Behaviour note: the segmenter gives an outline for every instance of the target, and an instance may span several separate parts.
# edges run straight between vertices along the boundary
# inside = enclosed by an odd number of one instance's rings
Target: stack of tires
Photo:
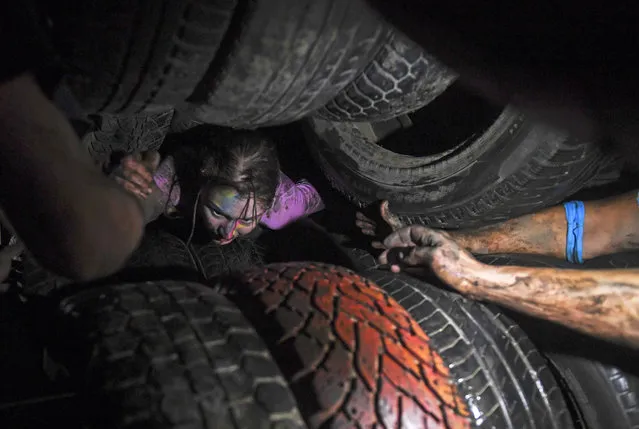
[[[451,372],[456,379],[462,380],[478,368],[467,363],[495,368],[493,375],[496,380],[516,374],[518,365],[523,363],[531,370],[530,362],[535,362],[534,356],[540,356],[544,365],[538,373],[537,377],[549,370],[552,379],[563,393],[571,419],[571,426],[580,429],[633,429],[639,426],[639,371],[636,364],[637,351],[578,333],[554,323],[531,317],[492,305],[485,305],[444,290],[446,286],[438,283],[431,284],[405,275],[377,270],[375,258],[365,250],[355,249],[350,252],[358,273],[373,281],[408,311],[429,335],[435,347],[447,362],[458,362],[451,366]],[[486,264],[567,268],[575,268],[569,263],[545,256],[527,255],[481,255],[477,258]],[[585,262],[583,269],[639,268],[639,252],[629,252],[601,257]],[[497,389],[504,403],[516,395],[503,388]],[[519,375],[521,383],[518,395],[528,395],[525,389],[532,384]],[[485,399],[485,391],[480,388],[469,392],[470,398],[474,394]],[[489,354],[502,343],[498,358]],[[528,363],[518,353],[523,353],[530,358]],[[512,427],[503,423],[491,427]]]
[[[472,227],[513,217],[555,204],[582,188],[604,184],[616,180],[622,166],[619,158],[603,152],[595,142],[581,141],[561,131],[539,123],[513,107],[496,105],[469,90],[456,80],[455,74],[406,37],[394,32],[366,69],[334,99],[305,121],[310,151],[332,185],[354,203],[362,207],[382,199],[389,200],[391,209],[405,222],[423,224],[441,228]]]
[[[361,275],[344,268],[314,263],[287,263],[254,268],[234,274],[206,278],[206,273],[189,279],[173,270],[173,276],[158,275],[156,280],[135,280],[130,276],[94,285],[69,285],[48,297],[48,304],[40,307],[37,315],[50,358],[69,375],[70,386],[76,393],[78,414],[69,423],[88,428],[142,427],[163,429],[194,428],[341,428],[345,427],[458,428],[634,428],[639,420],[637,377],[614,366],[560,353],[543,356],[520,327],[502,312],[402,275],[370,270]],[[173,238],[163,235],[153,238],[155,250],[159,241],[165,242],[164,253],[144,251],[135,258],[132,267],[161,269],[176,265],[186,268],[192,255]],[[207,253],[199,250],[197,260]]]
[[[364,278],[344,269],[316,264],[283,264],[251,269],[240,274],[209,272],[201,250],[164,243],[150,265],[134,258],[136,277],[108,279],[96,285],[48,285],[43,293],[50,304],[46,338],[53,357],[68,370],[79,397],[84,425],[96,428],[333,428],[344,427],[569,429],[613,424],[603,416],[575,418],[592,397],[584,381],[596,371],[566,371],[558,359],[547,360],[514,322],[500,312],[405,278],[369,271]],[[67,68],[66,83],[97,125],[84,139],[96,158],[116,150],[131,152],[158,147],[167,133],[196,121],[242,129],[285,124],[305,118],[311,152],[335,187],[361,206],[384,197],[404,221],[448,228],[478,225],[515,216],[555,203],[584,187],[613,179],[618,165],[592,142],[584,142],[531,120],[511,106],[494,106],[457,84],[455,74],[386,23],[361,0],[138,0],[127,2],[100,0],[62,0],[53,4],[42,2],[51,35]],[[593,365],[612,387],[609,410],[622,403],[628,418],[618,428],[636,427],[636,381],[618,369]],[[168,276],[155,269],[159,256],[182,269]],[[557,380],[564,380],[576,397],[569,405]]]
[[[129,137],[119,141],[117,150],[140,150],[157,143],[157,137],[142,138],[134,133],[135,123],[166,114],[176,108],[183,122],[196,121],[231,127],[252,128],[293,122],[322,107],[357,77],[372,60],[388,36],[390,28],[364,1],[312,0],[256,0],[138,0],[130,2],[64,0],[53,4],[42,2],[42,8],[50,25],[49,32],[66,69],[66,83],[86,111],[111,125],[119,119],[123,127],[120,134]],[[100,136],[90,136],[88,144],[98,155],[104,150]],[[127,120],[121,117],[137,118],[133,125]]]
[[[48,354],[69,373],[72,387],[77,393],[78,408],[83,427],[98,428],[323,428],[366,427],[429,428],[548,428],[565,429],[573,427],[572,416],[547,363],[517,326],[504,317],[444,294],[412,302],[408,312],[400,303],[410,294],[401,280],[380,278],[373,282],[346,269],[313,263],[290,263],[268,266],[203,282],[172,280],[140,281],[67,288],[57,305],[49,308],[47,330]]]
[[[355,272],[329,265],[306,263],[273,264],[261,267],[261,258],[248,243],[237,242],[230,248],[186,243],[177,236],[161,230],[150,230],[124,271],[97,284],[81,285],[42,283],[28,263],[23,294],[45,296],[46,306],[38,302],[36,326],[40,327],[50,358],[70,375],[70,387],[77,393],[80,422],[88,428],[136,427],[174,429],[185,427],[236,428],[268,427],[331,428],[345,427],[454,428],[601,428],[630,429],[638,422],[638,378],[618,365],[606,364],[587,354],[571,356],[571,352],[585,351],[591,342],[571,343],[573,349],[542,354],[519,326],[499,309],[488,307],[409,277],[371,269]],[[550,331],[536,321],[526,327],[538,345]],[[492,257],[491,263],[515,263],[512,258]]]
[[[555,203],[583,187],[612,180],[618,169],[617,161],[601,153],[594,143],[581,141],[539,124],[509,106],[493,106],[456,82],[457,75],[379,17],[365,1],[311,0],[198,0],[113,2],[105,0],[64,0],[55,4],[43,3],[52,40],[65,64],[67,84],[85,110],[93,116],[95,128],[85,136],[85,145],[102,162],[112,150],[128,152],[158,148],[169,129],[178,130],[201,122],[230,127],[249,128],[286,124],[308,117],[310,148],[332,184],[361,206],[379,198],[390,198],[392,208],[407,220],[443,227],[455,227],[502,219]]]

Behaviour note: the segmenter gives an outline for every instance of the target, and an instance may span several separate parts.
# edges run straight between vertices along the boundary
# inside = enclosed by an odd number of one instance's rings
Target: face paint
[[[257,225],[264,210],[258,202],[255,207],[255,199],[239,195],[234,188],[227,186],[212,186],[203,190],[203,196],[200,206],[200,211],[203,216],[206,226],[216,237],[215,241],[221,244],[226,244],[230,242],[239,235],[244,235],[250,233]]]

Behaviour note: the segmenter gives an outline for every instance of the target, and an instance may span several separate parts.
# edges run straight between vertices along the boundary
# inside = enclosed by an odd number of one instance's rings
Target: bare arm
[[[639,269],[601,270],[566,270],[549,268],[495,267],[482,264],[481,269],[472,273],[474,281],[464,276],[468,273],[447,274],[447,281],[457,289],[476,298],[497,303],[528,314],[557,322],[584,333],[639,348]]]
[[[109,274],[118,269],[135,248],[141,236],[143,224],[141,208],[134,198],[112,181],[102,175],[93,165],[87,152],[82,149],[77,137],[66,120],[41,91],[31,76],[25,74],[0,84],[0,203],[10,223],[26,246],[45,267],[70,278],[86,280]]]
[[[380,257],[380,264],[391,264],[393,271],[398,271],[408,267],[420,267],[426,271],[429,267],[441,280],[455,289],[474,298],[494,302],[534,316],[554,321],[584,333],[639,348],[639,270],[567,270],[548,268],[508,267],[496,267],[483,264],[455,243],[448,234],[419,226],[411,226],[399,230],[389,236],[384,242],[388,249]]]
[[[542,211],[478,229],[449,231],[450,236],[460,245],[474,254],[513,253],[541,254],[562,259],[566,257],[567,220],[564,205],[559,205]],[[613,197],[584,203],[585,210],[583,244],[583,259],[590,259],[601,255],[639,248],[639,210],[637,190]],[[405,227],[389,209],[387,202],[382,202],[379,213],[374,220],[358,212],[356,223],[364,234],[375,237],[380,241],[373,241],[373,247],[384,248],[381,242],[389,233]]]
[[[502,253],[518,253],[541,254],[564,259],[565,255],[567,224],[564,206],[556,206],[536,213],[524,216],[494,225],[474,230],[451,231],[450,235],[459,244],[471,252],[477,254]],[[590,259],[601,255],[639,248],[639,209],[637,201],[637,190],[616,197],[584,203],[585,217],[583,241],[584,259]]]

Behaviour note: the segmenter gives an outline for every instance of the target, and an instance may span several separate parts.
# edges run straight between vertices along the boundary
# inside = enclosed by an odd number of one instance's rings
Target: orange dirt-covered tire
[[[451,429],[470,428],[470,417],[465,401],[458,394],[450,378],[448,367],[430,345],[430,339],[404,308],[371,282],[345,268],[313,263],[272,264],[222,281],[217,286],[229,291],[229,296],[250,320],[269,348],[296,397],[299,409],[310,428],[408,428]]]

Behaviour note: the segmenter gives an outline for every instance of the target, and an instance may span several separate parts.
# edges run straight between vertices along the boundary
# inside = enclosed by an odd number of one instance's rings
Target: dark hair
[[[182,182],[191,181],[199,188],[208,183],[231,186],[243,197],[252,196],[266,208],[272,205],[279,180],[279,163],[275,143],[261,130],[238,130],[208,125],[200,125],[182,133],[171,135],[167,143],[169,154],[174,157],[178,179]]]

